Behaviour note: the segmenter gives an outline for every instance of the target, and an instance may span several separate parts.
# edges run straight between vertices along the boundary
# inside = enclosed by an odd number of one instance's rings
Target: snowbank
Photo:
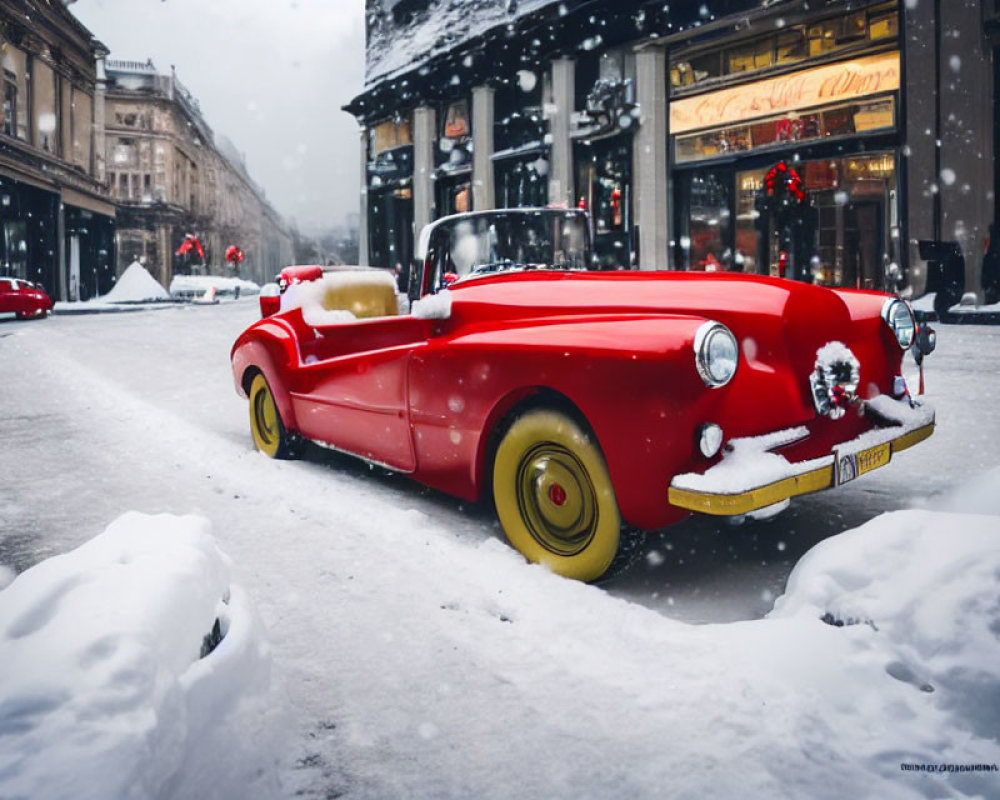
[[[422,789],[399,779],[386,761],[378,786],[390,796],[458,797],[475,785],[483,796],[650,797],[667,785],[671,796],[905,797],[994,796],[1000,781],[1000,609],[996,589],[1000,568],[997,516],[913,510],[891,513],[822,543],[801,559],[771,614],[762,621],[691,627],[526,565],[495,540],[466,553],[445,538],[426,549],[480,562],[465,577],[484,586],[482,596],[443,586],[436,596],[449,597],[416,628],[385,631],[404,655],[413,637],[424,640],[424,660],[409,660],[412,685],[398,685],[397,693],[447,697],[466,685],[439,649],[473,654],[491,691],[435,703],[436,716],[370,732],[368,717],[343,720],[348,738],[365,751],[371,735],[418,758],[455,759],[464,766],[445,785],[439,768]],[[259,628],[200,519],[130,513],[89,544],[28,570],[0,594],[0,797],[289,797],[273,781],[274,742],[265,738],[267,657]],[[523,748],[560,751],[564,771],[493,785],[479,770],[496,729],[499,702],[513,727],[503,745],[510,758],[528,757]],[[373,630],[361,620],[347,660],[363,671],[372,668],[364,645]],[[199,660],[199,648],[217,616],[227,634],[215,650]],[[364,702],[377,720],[395,699],[373,690]],[[513,593],[490,597],[490,580],[501,580]],[[451,713],[479,711],[452,728]],[[620,758],[630,771],[614,772]]]
[[[119,277],[110,292],[100,300],[113,303],[128,303],[157,301],[170,299],[170,295],[156,279],[137,261],[133,261]]]
[[[863,738],[867,752],[861,754],[875,769],[897,751],[900,763],[968,765],[1000,763],[1000,605],[997,588],[1000,577],[1000,517],[986,515],[956,514],[912,510],[886,514],[862,526],[821,543],[800,560],[789,577],[786,595],[778,599],[768,620],[792,620],[814,628],[818,619],[836,629],[826,665],[820,652],[812,654],[816,673],[810,683],[824,695],[828,710],[824,720],[835,736]],[[985,771],[956,778],[952,785],[970,793],[995,796],[1000,789],[1000,773]],[[880,738],[880,730],[905,727],[912,731],[905,753],[891,737]]]
[[[207,521],[197,517],[148,516],[132,512],[117,519],[105,532],[72,552],[50,559],[21,574],[0,595],[0,797],[67,798],[223,797],[272,794],[273,786],[268,786],[268,738],[261,735],[269,680],[269,657],[261,630],[241,588],[230,583],[229,563],[212,542]],[[206,642],[217,620],[224,637],[210,653]]]
[[[189,299],[201,296],[213,289],[217,294],[238,296],[243,295],[251,295],[259,293],[260,289],[259,285],[252,281],[231,277],[215,276],[175,275],[171,281],[169,295],[175,298]]]

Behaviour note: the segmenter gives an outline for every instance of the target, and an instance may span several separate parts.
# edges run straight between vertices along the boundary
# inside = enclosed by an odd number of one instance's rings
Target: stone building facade
[[[238,275],[263,284],[292,260],[292,239],[285,223],[267,201],[261,188],[249,177],[243,157],[228,140],[215,134],[203,118],[198,102],[173,73],[161,74],[151,62],[133,62],[108,59],[106,70],[106,147],[107,173],[111,194],[119,210],[119,269],[140,257],[149,271],[168,287],[174,274],[234,274],[234,268],[224,260],[227,248],[233,244],[243,251],[246,259],[239,265]],[[194,249],[177,256],[178,249],[189,235],[197,238],[203,247],[203,258]]]
[[[362,258],[385,267],[408,266],[416,230],[429,220],[461,210],[551,204],[587,207],[591,211],[598,256],[609,267],[735,270],[781,275],[829,285],[897,289],[917,297],[936,286],[926,242],[953,248],[965,258],[956,289],[982,294],[983,241],[996,218],[997,68],[995,45],[1000,25],[997,0],[770,0],[705,0],[695,3],[562,0],[367,0],[367,86],[346,108],[362,124]]]
[[[0,6],[0,50],[2,101],[0,108],[0,275],[12,275],[41,283],[55,300],[83,300],[108,291],[115,281],[115,209],[104,182],[103,98],[100,68],[107,49],[58,2],[35,0],[5,0]]]

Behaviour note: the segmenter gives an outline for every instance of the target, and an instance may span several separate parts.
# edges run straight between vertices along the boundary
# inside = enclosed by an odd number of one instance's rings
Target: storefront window
[[[731,172],[699,172],[685,175],[682,180],[686,213],[686,224],[679,229],[686,232],[680,237],[679,246],[681,266],[687,269],[709,271],[729,270],[733,264],[733,255],[730,244],[730,186]]]
[[[548,162],[544,155],[536,153],[525,157],[499,159],[495,164],[496,204],[499,208],[541,207],[546,205],[548,194],[547,178],[548,170]]]
[[[722,58],[718,50],[677,60],[671,65],[670,76],[672,88],[680,89],[716,79],[723,75]]]
[[[438,143],[435,154],[435,165],[439,175],[470,170],[472,161],[471,127],[468,101],[463,99],[444,106],[441,110]]]
[[[778,35],[776,45],[776,64],[781,65],[794,63],[804,60],[808,52],[803,29],[795,29]]]
[[[471,180],[466,176],[446,177],[438,178],[436,183],[437,199],[437,217],[471,211]]]
[[[398,118],[400,119],[389,120],[369,128],[369,157],[373,158],[385,151],[403,145],[412,144],[412,133],[409,118]]]
[[[897,38],[899,30],[899,22],[897,13],[888,13],[877,16],[873,16],[870,24],[869,33],[869,38],[873,40]]]
[[[814,58],[840,52],[867,48],[869,42],[884,41],[898,36],[898,4],[890,1],[867,11],[852,12],[813,23],[783,29],[778,32],[745,40],[725,48],[694,50],[681,54],[672,60],[670,70],[671,90],[678,92],[728,76],[763,70],[804,60],[807,56]]]
[[[400,188],[370,192],[369,231],[369,249],[371,265],[391,269],[398,275],[404,274],[409,265],[413,250],[412,234],[413,216],[413,207],[412,194],[410,188]]]
[[[4,220],[3,225],[3,258],[0,264],[0,275],[28,279],[28,255],[27,227],[25,222],[18,220]]]
[[[591,143],[578,142],[576,154],[578,195],[578,206],[587,209],[591,214],[594,236],[594,251],[602,268],[614,269],[631,268],[633,260],[632,223],[632,186],[631,173],[632,151],[631,137],[620,136]]]
[[[817,110],[790,113],[747,123],[728,126],[675,137],[675,161],[681,163],[712,158],[738,152],[752,151],[794,143],[839,137],[894,128],[896,123],[894,97],[881,97],[866,101],[840,105]]]
[[[408,116],[399,116],[369,128],[368,200],[369,258],[371,265],[391,269],[405,281],[413,251],[413,205],[412,192],[413,158],[412,127]]]
[[[773,44],[771,39],[764,39],[755,41],[741,47],[727,51],[728,65],[727,70],[729,74],[761,69],[771,66],[773,62]]]
[[[514,150],[528,146],[540,145],[545,138],[546,126],[542,105],[542,77],[533,70],[525,69],[516,72],[516,74],[495,90],[495,118],[494,135],[496,151]]]
[[[892,258],[890,221],[896,196],[895,160],[891,153],[813,160],[792,167],[745,170],[736,174],[736,212],[734,268],[749,272],[795,277],[820,284],[885,289],[885,266]],[[795,194],[795,188],[805,193],[805,197]]]
[[[734,270],[750,273],[758,273],[759,245],[759,219],[761,215],[758,207],[758,199],[764,189],[764,179],[767,169],[760,169],[738,173],[736,179],[737,202],[736,209]]]

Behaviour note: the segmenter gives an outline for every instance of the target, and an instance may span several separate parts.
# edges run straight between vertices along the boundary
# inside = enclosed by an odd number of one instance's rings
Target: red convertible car
[[[593,581],[617,566],[642,530],[663,528],[695,512],[730,516],[775,514],[797,495],[834,487],[887,464],[894,454],[932,435],[934,412],[911,396],[901,371],[903,356],[918,337],[907,303],[879,292],[823,288],[787,280],[728,273],[589,272],[587,231],[574,212],[535,211],[530,236],[509,212],[462,215],[432,223],[420,238],[414,302],[409,313],[395,313],[393,280],[384,272],[335,272],[299,267],[287,271],[277,312],[249,326],[231,349],[235,385],[249,399],[251,432],[258,449],[275,458],[293,457],[304,439],[315,441],[403,473],[436,489],[470,500],[492,497],[506,537],[526,558],[567,576]]]
[[[53,301],[41,286],[22,279],[10,277],[0,277],[0,313],[15,313],[18,319],[25,319],[45,316],[53,309]]]

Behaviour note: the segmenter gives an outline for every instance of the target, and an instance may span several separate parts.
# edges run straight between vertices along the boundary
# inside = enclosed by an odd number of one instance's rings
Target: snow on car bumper
[[[882,424],[853,439],[839,444],[827,455],[800,462],[790,462],[773,450],[805,438],[809,435],[808,429],[802,426],[764,435],[730,441],[722,461],[701,474],[687,473],[675,476],[668,490],[668,500],[672,505],[705,514],[726,516],[746,514],[786,501],[792,497],[837,486],[889,463],[893,454],[918,444],[933,433],[935,422],[934,410],[926,404],[912,407],[906,402],[880,396],[863,404]]]

